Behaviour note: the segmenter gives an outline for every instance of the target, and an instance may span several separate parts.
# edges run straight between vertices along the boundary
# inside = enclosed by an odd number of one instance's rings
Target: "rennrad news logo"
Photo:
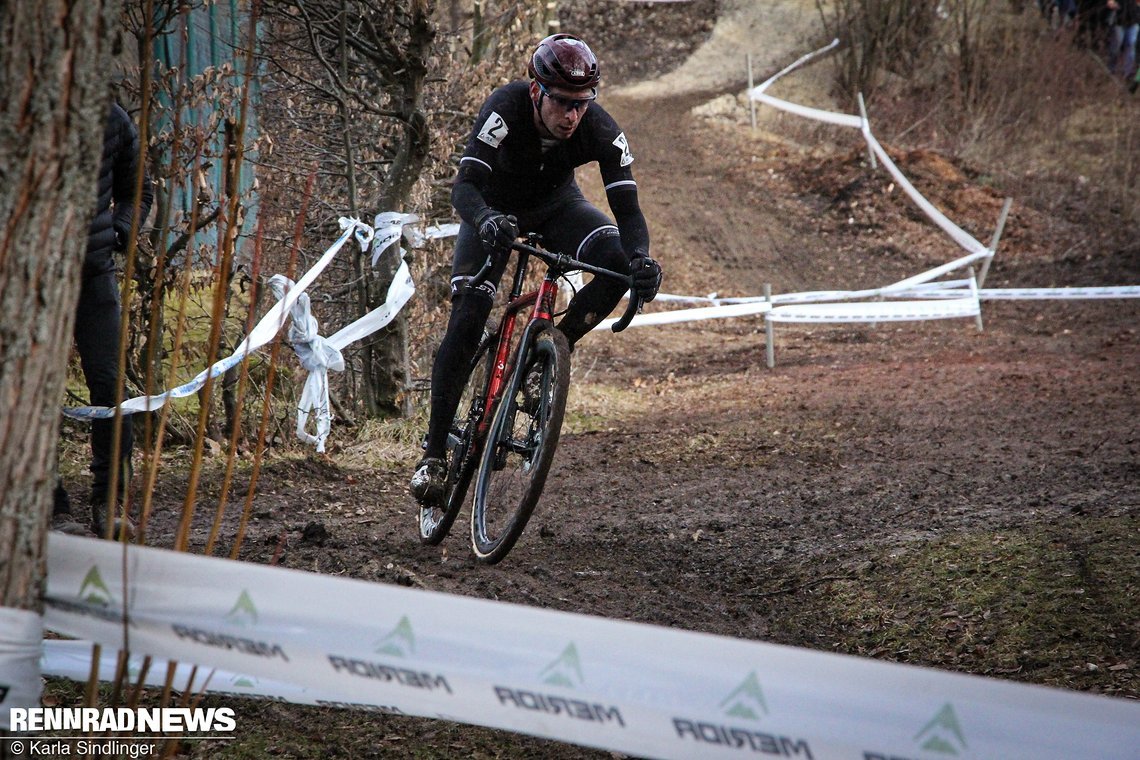
[[[13,732],[71,731],[87,733],[92,732],[191,733],[232,732],[237,727],[233,708],[55,708],[36,707],[32,708],[9,708],[9,726]]]

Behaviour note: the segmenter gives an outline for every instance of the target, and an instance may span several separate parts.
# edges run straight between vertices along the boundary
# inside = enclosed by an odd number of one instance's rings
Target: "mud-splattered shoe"
[[[420,461],[410,482],[410,490],[413,496],[420,504],[435,506],[442,500],[446,477],[446,467],[444,462],[441,458],[425,457]]]

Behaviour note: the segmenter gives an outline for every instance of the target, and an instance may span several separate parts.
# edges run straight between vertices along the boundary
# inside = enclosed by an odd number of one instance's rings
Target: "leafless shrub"
[[[830,3],[817,0],[817,7],[828,35],[844,41],[844,53],[837,58],[837,85],[852,101],[858,92],[869,98],[877,89],[885,73],[907,75],[924,66],[932,52],[930,43],[935,34],[938,4],[935,0],[836,0]]]

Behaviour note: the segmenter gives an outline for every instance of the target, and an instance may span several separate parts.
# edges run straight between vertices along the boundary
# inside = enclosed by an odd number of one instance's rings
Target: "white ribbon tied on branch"
[[[331,415],[328,382],[328,370],[343,371],[345,366],[344,358],[340,350],[319,335],[317,319],[311,314],[310,299],[307,293],[302,293],[290,310],[292,321],[287,338],[296,353],[301,364],[308,373],[297,408],[296,434],[304,442],[315,445],[318,452],[324,452],[326,440],[331,429]],[[296,283],[280,273],[270,278],[269,285],[277,299],[283,300]],[[311,435],[306,429],[310,415],[315,419],[316,435]]]
[[[422,245],[424,241],[454,235],[458,225],[437,225],[422,231],[404,227],[418,221],[417,215],[385,211],[376,216],[373,228],[351,217],[338,220],[343,232],[316,264],[295,283],[283,275],[274,275],[268,282],[278,300],[232,355],[219,361],[187,383],[158,395],[137,397],[123,402],[117,407],[123,415],[155,410],[173,398],[182,398],[198,391],[210,377],[216,377],[271,341],[285,323],[286,316],[293,318],[288,338],[308,374],[298,405],[297,436],[323,453],[331,425],[331,403],[328,386],[328,370],[343,371],[345,365],[342,350],[351,343],[362,339],[387,325],[411,298],[416,290],[407,262],[403,260],[404,249],[400,248],[401,262],[387,291],[385,303],[327,338],[320,336],[317,321],[311,312],[311,302],[306,290],[348,240],[355,239],[364,253],[371,247],[373,267],[382,253],[410,231],[413,246]],[[116,408],[86,406],[63,409],[63,414],[74,419],[113,418]],[[315,435],[307,431],[310,417],[315,421]]]

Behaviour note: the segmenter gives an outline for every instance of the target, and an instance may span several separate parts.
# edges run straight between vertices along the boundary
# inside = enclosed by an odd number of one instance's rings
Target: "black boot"
[[[51,530],[57,531],[73,535],[89,535],[87,528],[77,521],[72,513],[70,498],[61,481],[57,481],[53,494],[53,507],[51,525]]]
[[[113,507],[115,514],[120,511],[118,503],[114,501],[99,500],[94,494],[91,501],[91,529],[97,537],[102,538],[108,537],[106,529],[108,517],[113,517],[113,532],[109,537],[113,540],[118,540],[125,529],[127,541],[134,537],[135,531],[133,523],[128,519],[118,514],[111,515]]]

